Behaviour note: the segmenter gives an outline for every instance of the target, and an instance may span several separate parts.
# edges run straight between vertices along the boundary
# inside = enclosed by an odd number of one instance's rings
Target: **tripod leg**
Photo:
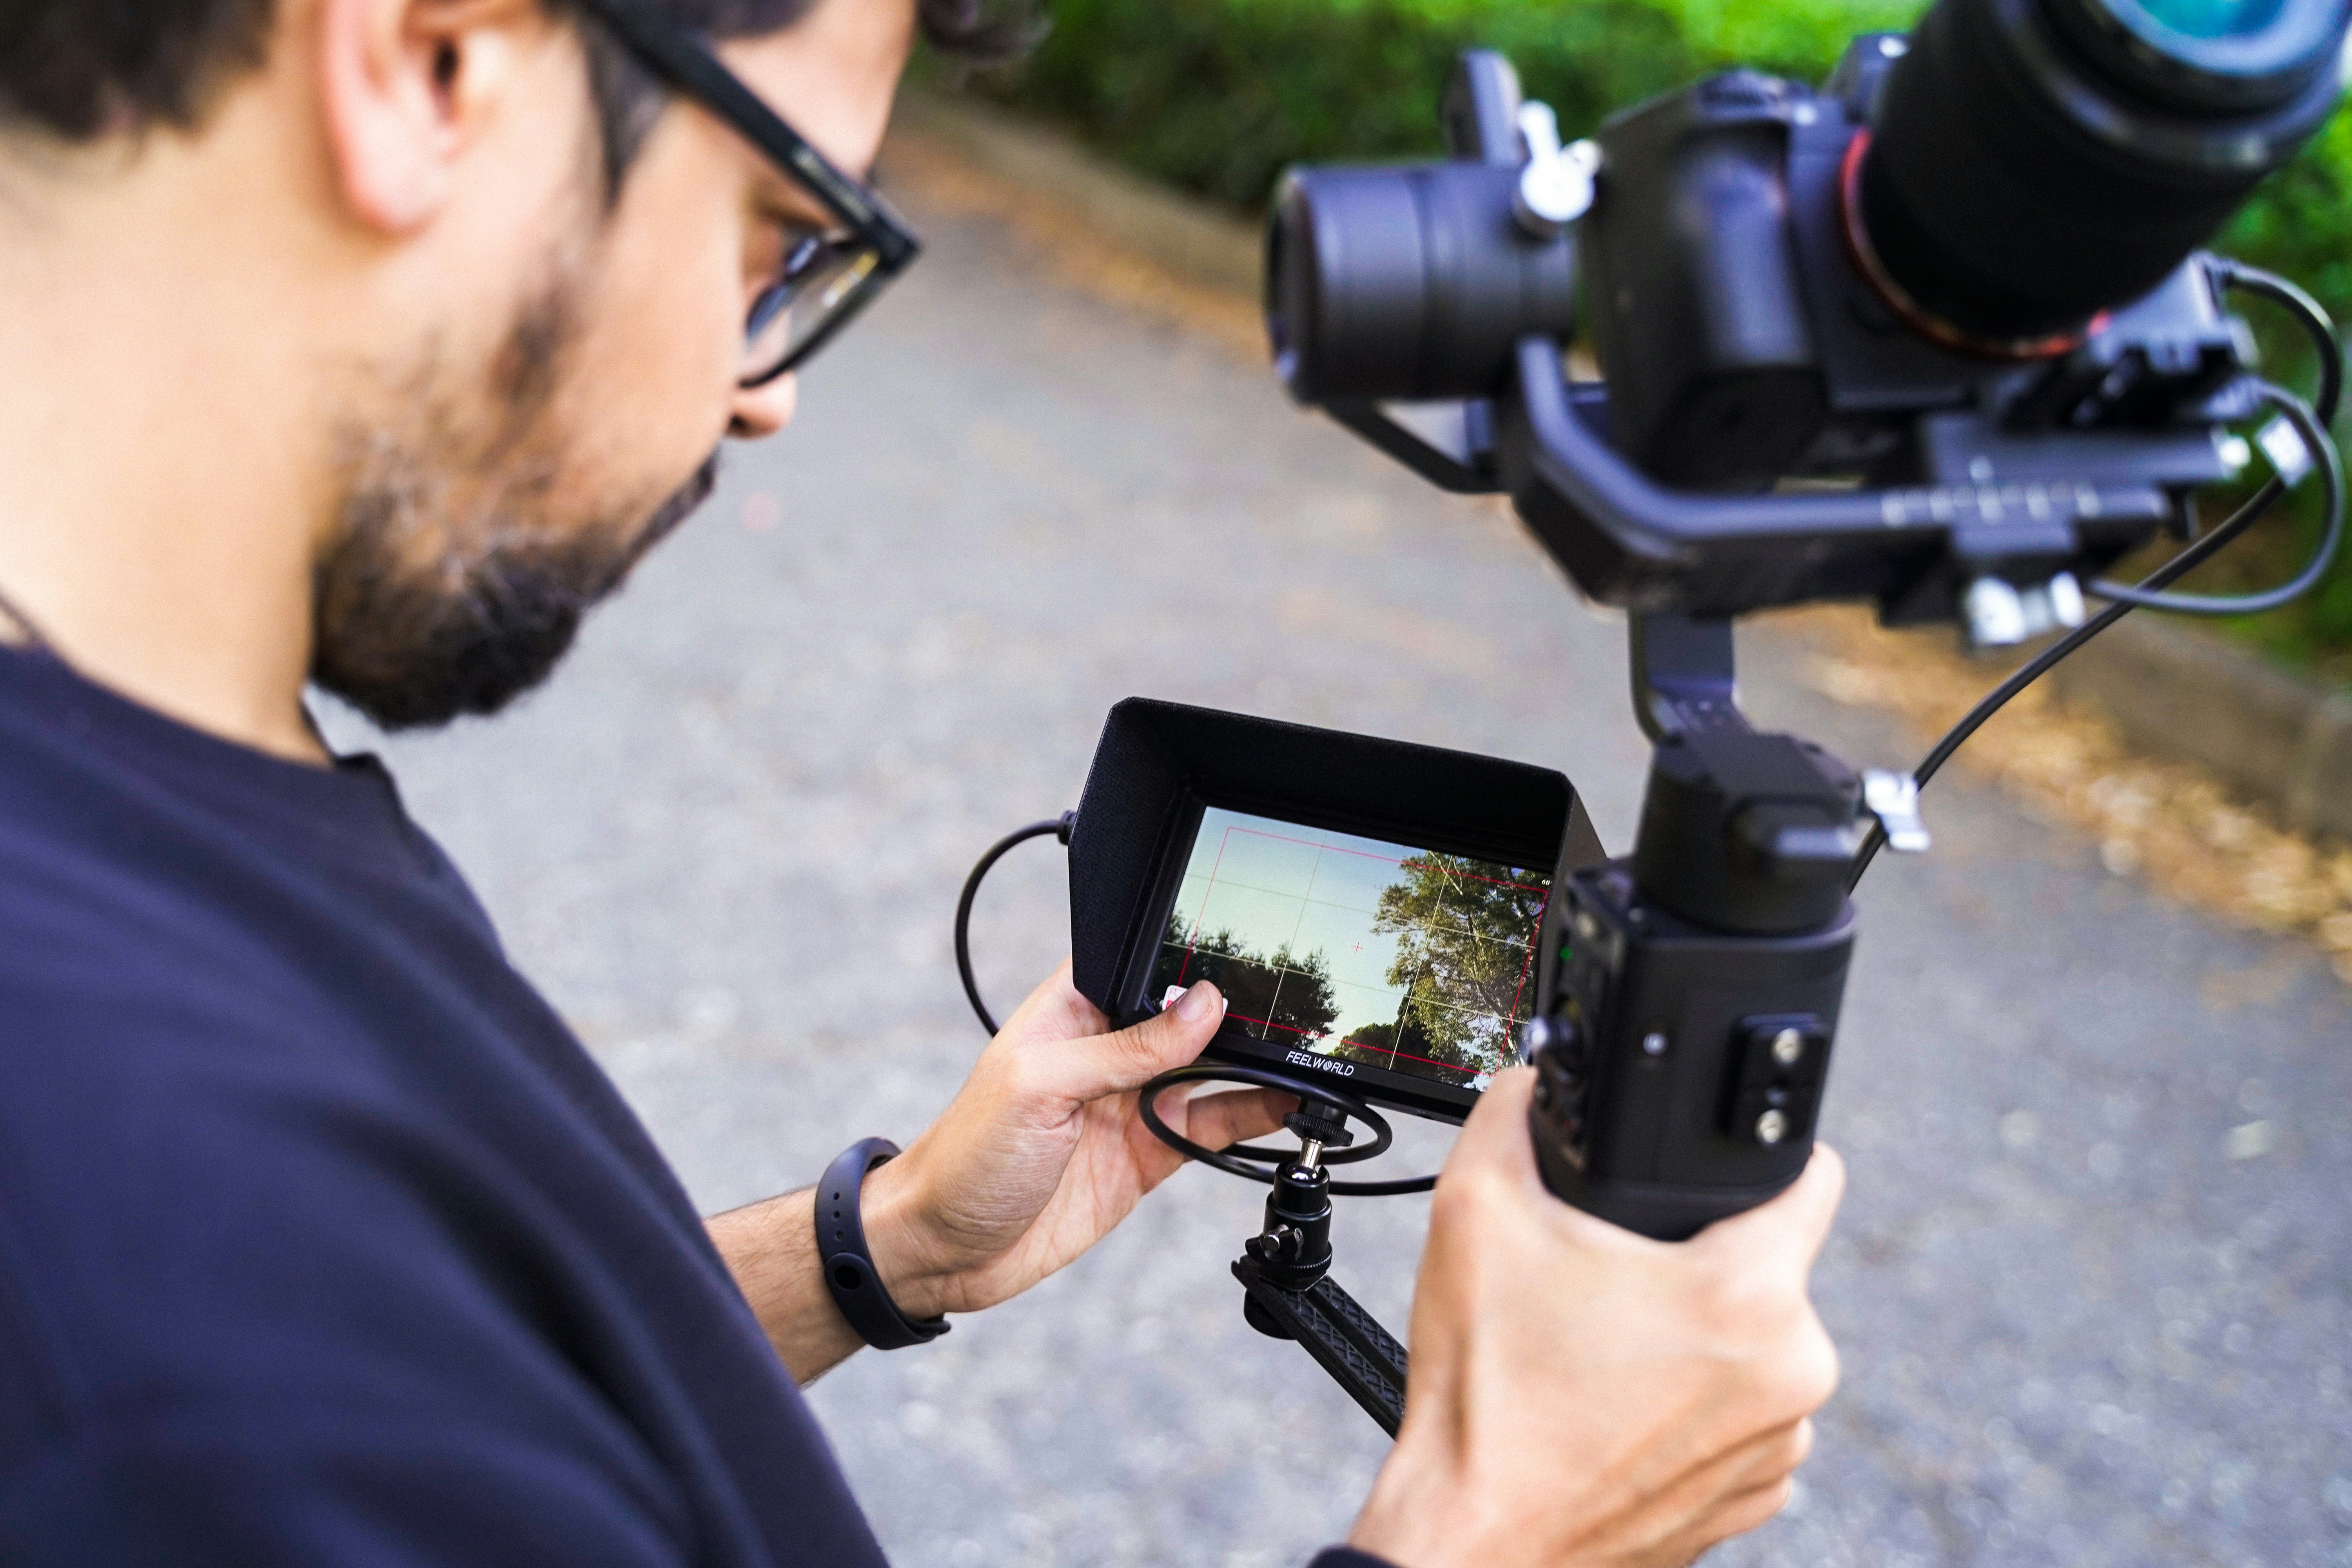
[[[1400,1343],[1337,1283],[1325,1277],[1303,1292],[1287,1289],[1267,1281],[1255,1259],[1245,1256],[1234,1263],[1233,1272],[1248,1292],[1249,1305],[1304,1346],[1330,1376],[1391,1436],[1396,1436],[1403,1413],[1408,1354]]]

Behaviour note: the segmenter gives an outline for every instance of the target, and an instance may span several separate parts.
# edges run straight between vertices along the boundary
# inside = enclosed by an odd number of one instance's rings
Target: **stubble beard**
[[[402,379],[404,395],[378,399],[391,414],[343,421],[345,489],[335,531],[314,564],[311,681],[389,731],[440,726],[461,715],[489,715],[542,682],[572,644],[586,611],[618,590],[641,558],[709,498],[718,475],[715,451],[678,489],[648,509],[643,497],[604,507],[566,494],[562,480],[574,465],[556,414],[558,389],[577,332],[580,289],[576,269],[563,269],[520,310],[482,390],[463,397],[442,386],[431,355]]]

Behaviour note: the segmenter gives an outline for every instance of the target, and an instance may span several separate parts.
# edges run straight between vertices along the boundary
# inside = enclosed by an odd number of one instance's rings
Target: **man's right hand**
[[[1675,1245],[1651,1241],[1570,1207],[1542,1187],[1527,1125],[1532,1072],[1500,1074],[1471,1117],[1440,1181],[1412,1320],[1408,1405],[1400,1436],[1349,1542],[1403,1568],[1550,1568],[1591,1564],[1680,1568],[1718,1541],[1761,1524],[1780,1510],[1811,1441],[1811,1415],[1832,1394],[1837,1356],[1808,1299],[1807,1279],[1843,1190],[1843,1163],[1820,1145],[1802,1177],[1779,1198]]]

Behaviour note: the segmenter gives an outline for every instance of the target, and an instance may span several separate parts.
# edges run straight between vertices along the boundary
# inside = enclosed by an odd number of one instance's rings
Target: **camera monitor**
[[[1564,776],[1521,763],[1135,699],[1113,710],[1070,840],[1078,988],[1122,1024],[1150,1016],[1199,979],[1216,984],[1229,1009],[1208,1056],[1339,1078],[1363,1099],[1444,1120],[1460,1120],[1496,1070],[1513,1059],[1517,1029],[1539,993],[1543,927],[1554,876],[1601,854]]]

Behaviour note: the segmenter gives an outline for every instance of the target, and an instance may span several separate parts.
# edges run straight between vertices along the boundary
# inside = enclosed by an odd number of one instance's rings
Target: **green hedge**
[[[1281,168],[1293,161],[1407,155],[1434,151],[1437,98],[1457,51],[1473,44],[1502,49],[1514,60],[1528,92],[1552,104],[1569,134],[1580,133],[1613,109],[1685,82],[1708,68],[1735,59],[1814,77],[1828,69],[1844,39],[1861,26],[1902,26],[1918,7],[1909,0],[1759,5],[1689,0],[1667,7],[1643,0],[1580,0],[1558,6],[1502,0],[1053,0],[1053,32],[1025,65],[989,84],[1012,103],[1060,121],[1133,167],[1237,207],[1261,205]]]
[[[1612,110],[1734,62],[1817,80],[1857,31],[1905,27],[1922,7],[1918,0],[1052,0],[1053,32],[1026,63],[975,85],[1021,110],[1055,121],[1137,170],[1244,210],[1261,206],[1281,168],[1295,161],[1412,156],[1435,151],[1436,100],[1455,53],[1472,45],[1500,48],[1514,60],[1528,92],[1552,104],[1570,135],[1582,132]],[[2223,249],[2302,279],[2343,320],[2352,321],[2352,119],[2341,115],[2294,163],[2273,178],[2222,239]],[[2242,629],[2274,652],[2352,684],[2352,561],[2345,562],[2324,594]],[[2234,569],[2255,578],[2289,568],[2297,542],[2277,528],[2249,539]],[[2264,342],[2279,349],[2282,374],[2304,371],[2290,334],[2264,326]]]
[[[1736,62],[1803,78],[1822,77],[1855,32],[1906,26],[1922,7],[1917,0],[1601,0],[1545,5],[1528,0],[1054,0],[1052,33],[1023,66],[982,79],[982,89],[1063,124],[1136,169],[1239,208],[1260,206],[1282,167],[1294,161],[1402,156],[1435,151],[1436,99],[1456,52],[1473,45],[1501,48],[1515,61],[1528,93],[1552,103],[1569,134],[1581,133],[1612,110]],[[2298,161],[2273,179],[2226,237],[2231,251],[2295,274],[2341,314],[2352,313],[2352,121],[2340,116]]]

